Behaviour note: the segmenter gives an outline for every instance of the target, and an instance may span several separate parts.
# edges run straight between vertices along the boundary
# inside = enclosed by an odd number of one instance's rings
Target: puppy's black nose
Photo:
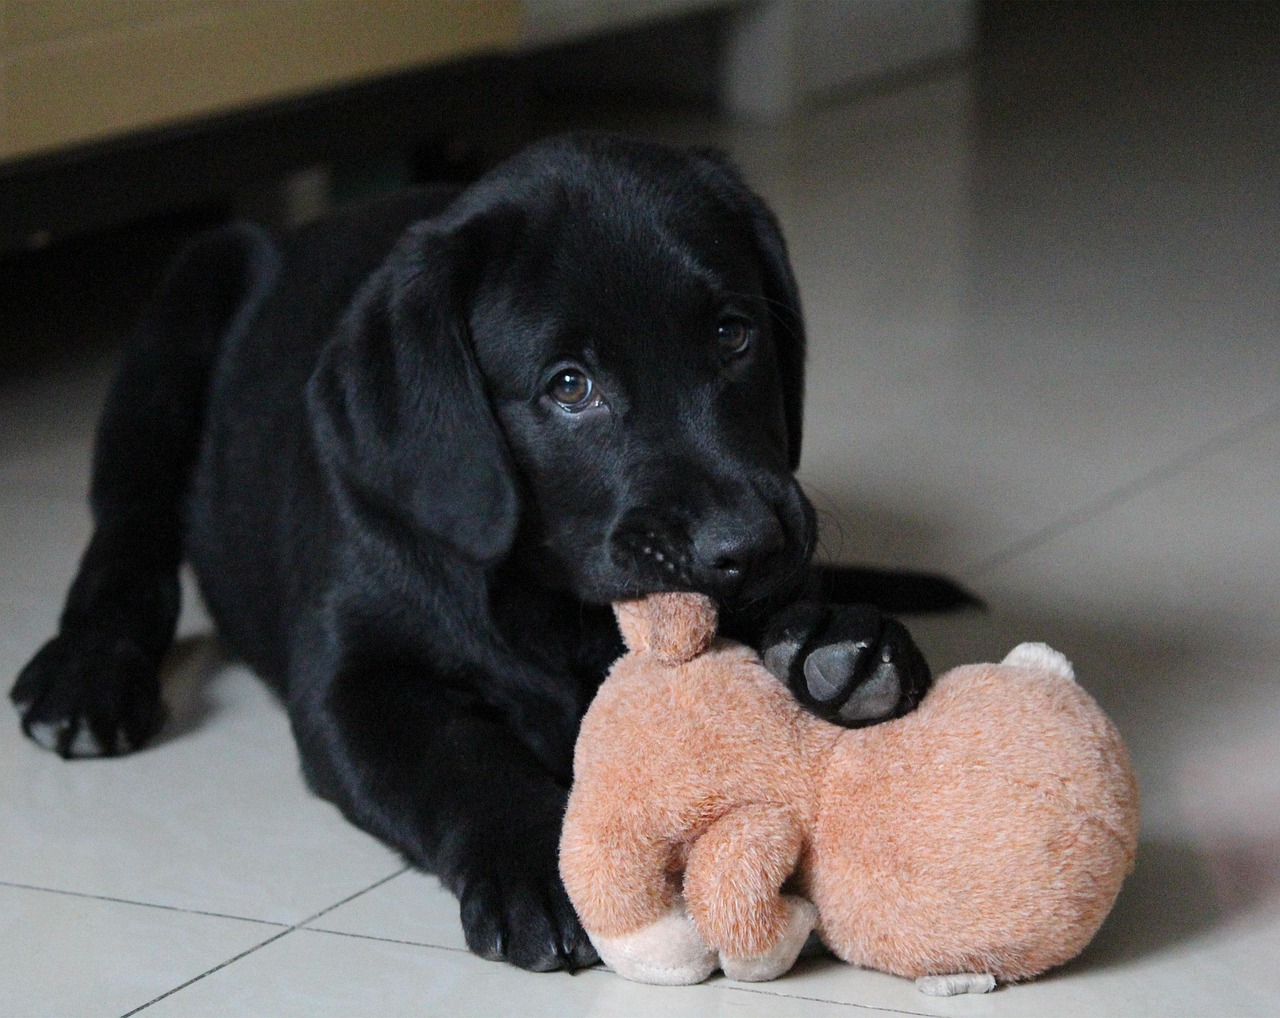
[[[704,526],[694,535],[692,551],[696,579],[712,593],[724,597],[731,597],[739,592],[766,559],[783,549],[784,539],[780,526],[774,521],[762,520],[750,525],[732,521],[716,522]]]

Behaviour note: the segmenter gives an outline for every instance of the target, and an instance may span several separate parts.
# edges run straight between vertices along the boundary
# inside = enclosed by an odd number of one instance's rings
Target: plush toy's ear
[[[1049,672],[1071,681],[1075,680],[1073,665],[1064,655],[1045,644],[1028,642],[1019,644],[1002,660],[1002,664],[1035,669]]]
[[[702,595],[687,593],[659,593],[640,599],[614,603],[614,608],[624,640],[629,650],[636,653],[651,652],[665,664],[673,665],[687,662],[702,653],[713,639],[717,624],[717,611],[713,600]]]
[[[790,263],[784,238],[776,218],[767,206],[745,183],[727,156],[715,150],[705,149],[698,152],[725,200],[745,218],[752,233],[763,279],[764,293],[774,320],[774,338],[784,395],[784,412],[788,435],[788,455],[790,470],[797,470],[801,459],[805,376],[805,332],[798,286]]]
[[[501,558],[513,543],[518,514],[517,493],[505,440],[494,417],[471,346],[467,323],[468,281],[478,275],[478,243],[465,226],[448,228],[425,222],[409,230],[383,267],[367,282],[320,358],[307,390],[308,411],[319,455],[352,510],[435,536],[471,560],[484,564]]]

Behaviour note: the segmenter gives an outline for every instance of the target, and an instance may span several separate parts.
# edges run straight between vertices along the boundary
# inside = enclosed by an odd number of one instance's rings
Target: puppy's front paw
[[[558,878],[542,880],[529,876],[496,875],[470,879],[460,895],[461,920],[469,949],[483,958],[507,962],[528,970],[542,972],[563,969],[575,970],[595,964],[598,958]]]
[[[163,718],[158,671],[154,663],[131,641],[119,637],[77,633],[60,635],[45,645],[20,673],[10,695],[21,716],[23,731],[40,745],[66,758],[109,756],[128,752],[141,746],[159,726]]]
[[[775,619],[767,631],[762,645],[765,666],[791,689],[804,706],[825,719],[847,727],[857,727],[903,715],[916,707],[932,681],[928,666],[906,628],[871,606],[828,606],[804,603],[790,606]]]

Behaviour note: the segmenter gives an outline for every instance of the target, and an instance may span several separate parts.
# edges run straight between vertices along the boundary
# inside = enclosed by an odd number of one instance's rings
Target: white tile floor
[[[937,667],[1001,654],[1021,639],[1045,639],[1064,651],[1127,736],[1143,787],[1144,825],[1138,865],[1101,935],[1079,960],[1039,982],[978,998],[925,999],[907,982],[817,958],[776,983],[747,987],[721,980],[677,991],[640,987],[604,971],[532,976],[466,954],[450,897],[305,793],[282,711],[244,669],[220,662],[198,605],[189,607],[170,677],[171,726],[153,749],[121,760],[64,764],[21,738],[12,717],[0,731],[0,1015],[636,1014],[1280,1015],[1280,199],[1278,92],[1248,44],[1192,48],[1171,64],[1133,59],[1135,49],[1066,80],[1014,62],[942,75],[886,94],[856,96],[780,129],[714,129],[690,121],[660,125],[664,137],[726,144],[782,214],[806,297],[813,346],[805,476],[825,514],[831,554],[950,570],[983,593],[990,610],[915,624]],[[0,675],[12,675],[49,633],[88,527],[82,500],[92,422],[110,361],[97,353],[0,382]]]

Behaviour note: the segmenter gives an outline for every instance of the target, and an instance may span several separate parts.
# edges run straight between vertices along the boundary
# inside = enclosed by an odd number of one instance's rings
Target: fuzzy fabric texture
[[[591,939],[603,961],[616,972],[631,980],[657,985],[689,985],[706,979],[719,965],[717,954],[706,945],[688,913],[684,900],[678,895],[658,919],[633,931],[613,936],[596,935]]]
[[[1010,663],[963,666],[942,675],[916,712],[897,721],[846,734],[830,756],[807,874],[808,890],[820,908],[820,934],[831,949],[847,961],[912,977],[954,973],[990,973],[1002,981],[1024,980],[1071,959],[1084,948],[1106,917],[1135,858],[1138,828],[1138,791],[1121,737],[1093,700],[1046,656],[1017,648]]]
[[[694,595],[661,595],[617,607],[629,652],[617,662],[583,722],[561,845],[561,876],[586,930],[595,942],[651,943],[637,934],[668,919],[680,892],[701,939],[728,973],[772,972],[751,961],[770,956],[796,926],[783,889],[805,895],[818,907],[818,933],[836,955],[851,963],[911,977],[983,972],[1005,982],[1030,978],[1075,956],[1096,933],[1133,865],[1139,824],[1137,787],[1121,737],[1097,705],[1074,681],[1066,658],[1043,645],[1023,644],[1002,663],[966,666],[945,673],[915,713],[858,731],[829,725],[803,710],[749,648],[713,638],[715,607]],[[632,950],[628,964],[634,974],[646,968]]]

